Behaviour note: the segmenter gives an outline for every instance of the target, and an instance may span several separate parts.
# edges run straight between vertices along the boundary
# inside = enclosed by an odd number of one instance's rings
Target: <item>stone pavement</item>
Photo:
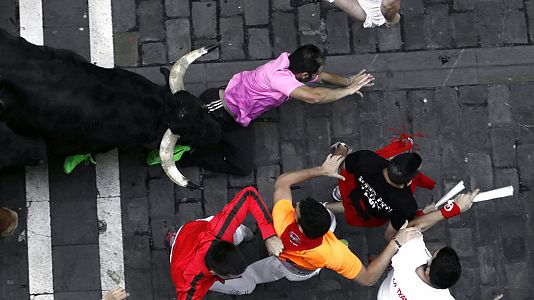
[[[234,73],[252,68],[302,44],[314,43],[328,51],[327,70],[347,75],[366,68],[376,76],[376,86],[365,91],[363,100],[356,96],[328,105],[314,106],[292,101],[264,115],[253,124],[257,137],[257,170],[248,177],[227,176],[195,168],[183,170],[187,177],[202,185],[203,189],[192,191],[174,186],[159,168],[144,166],[145,150],[119,150],[126,286],[134,299],[173,299],[174,295],[163,238],[167,229],[193,219],[216,213],[242,187],[255,184],[266,201],[270,201],[275,178],[282,172],[319,165],[327,154],[329,145],[341,138],[355,149],[375,149],[385,144],[391,136],[390,128],[425,132],[425,137],[417,140],[425,162],[424,171],[439,183],[434,191],[418,191],[416,197],[421,206],[436,200],[461,179],[469,186],[485,190],[512,184],[518,192],[514,197],[477,204],[467,213],[436,226],[424,235],[431,250],[446,244],[457,248],[462,260],[464,274],[452,292],[457,299],[491,299],[494,294],[505,293],[505,299],[533,299],[534,290],[529,283],[534,280],[534,245],[532,191],[534,187],[534,45],[534,0],[403,0],[401,26],[366,30],[326,3],[291,9],[288,0],[149,1],[113,0],[113,18],[116,65],[135,71],[156,82],[163,83],[158,67],[167,65],[192,48],[222,40],[222,47],[191,67],[186,78],[187,89],[197,94],[206,88],[224,84]],[[97,249],[98,223],[94,201],[96,193],[93,167],[82,167],[69,177],[61,174],[61,159],[51,157],[49,161],[54,269],[54,287],[57,299],[97,299],[100,290]],[[0,299],[28,299],[27,259],[25,239],[24,170],[3,170],[0,176],[0,205],[20,209],[21,225],[15,236],[1,241]],[[377,288],[360,287],[325,269],[316,279],[298,283],[281,282],[259,286],[252,296],[233,297],[212,293],[208,299],[248,298],[253,299],[375,299]],[[85,0],[48,0],[43,6],[45,45],[71,49],[89,58],[87,5]],[[351,249],[366,262],[367,255],[377,253],[384,244],[381,229],[359,229],[346,226],[340,218],[337,234],[349,241]],[[295,188],[296,198],[312,196],[321,201],[329,201],[334,179],[318,178]],[[0,27],[18,34],[18,1],[6,0],[0,3]],[[243,246],[251,261],[265,254],[260,241],[256,240]]]

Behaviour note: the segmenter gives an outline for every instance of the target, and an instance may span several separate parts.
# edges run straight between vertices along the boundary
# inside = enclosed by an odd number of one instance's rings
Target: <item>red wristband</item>
[[[447,219],[455,216],[460,214],[461,212],[460,208],[455,202],[451,201],[452,202],[447,203],[444,207],[440,209],[440,211],[444,218]]]

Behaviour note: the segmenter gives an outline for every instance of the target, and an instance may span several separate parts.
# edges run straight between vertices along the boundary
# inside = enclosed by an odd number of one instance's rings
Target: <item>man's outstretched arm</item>
[[[292,185],[297,184],[312,178],[322,176],[328,176],[344,180],[344,177],[337,173],[339,166],[343,161],[344,157],[339,155],[334,155],[330,154],[321,166],[282,174],[277,178],[273,195],[273,205],[277,203],[280,200],[284,199],[292,201],[291,188]]]
[[[352,280],[364,286],[371,286],[375,284],[384,272],[390,263],[392,258],[397,252],[400,247],[408,241],[413,239],[420,238],[422,235],[418,228],[413,227],[411,228],[406,228],[408,222],[406,222],[395,236],[395,238],[389,241],[389,242],[381,253],[369,264],[367,268],[363,267],[357,276]]]
[[[332,102],[353,94],[356,93],[363,97],[363,94],[359,91],[362,87],[373,85],[374,78],[371,74],[363,73],[366,70],[362,70],[362,72],[352,76],[348,79],[329,73],[325,73],[328,75],[319,75],[320,79],[333,84],[344,86],[340,88],[312,87],[303,85],[295,89],[290,93],[290,97],[301,101],[313,104],[322,104]]]
[[[445,219],[447,215],[446,209],[448,205],[452,208],[456,205],[458,206],[460,212],[464,212],[470,209],[472,205],[473,201],[475,197],[478,193],[480,189],[476,189],[469,193],[459,195],[454,202],[454,204],[447,204],[445,208],[438,210],[433,211],[422,216],[418,217],[413,220],[409,222],[408,227],[418,227],[423,232],[429,229],[433,226],[440,221]]]
[[[434,210],[416,218],[409,222],[408,227],[418,227],[423,232],[429,229],[433,226],[440,221],[445,219],[442,210]],[[478,189],[477,189],[471,193],[463,194],[459,195],[455,202],[458,206],[461,213],[462,212],[469,210],[473,202],[474,198],[478,193]],[[393,227],[390,221],[387,227],[385,233],[385,238],[387,241],[391,240],[394,235],[398,232]]]

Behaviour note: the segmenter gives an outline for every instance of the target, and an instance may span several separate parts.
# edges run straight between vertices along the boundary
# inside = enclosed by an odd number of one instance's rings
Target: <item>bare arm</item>
[[[375,284],[388,266],[391,261],[391,259],[399,249],[395,240],[390,240],[384,250],[369,264],[367,268],[363,267],[359,274],[352,280],[366,286],[371,286]],[[405,224],[397,234],[395,238],[401,246],[408,241],[422,236],[418,228],[406,228],[407,224],[406,222]]]
[[[106,294],[102,300],[121,300],[126,299],[129,295],[123,288],[117,287],[115,287],[108,292]]]
[[[389,222],[387,228],[386,226],[385,237],[386,241],[390,241],[397,233],[398,231],[392,226],[391,222]],[[410,226],[410,224],[407,225]]]
[[[429,229],[444,218],[440,210],[435,210],[422,216],[418,217],[413,220],[409,222],[408,226],[410,227],[414,226],[420,228],[423,232]],[[471,208],[473,201],[475,197],[478,193],[480,189],[476,189],[469,193],[459,195],[455,201],[458,206],[460,207],[460,211],[463,212],[468,210]]]
[[[319,78],[321,81],[340,86],[346,86],[350,85],[351,81],[351,79],[349,78],[343,77],[336,74],[323,71],[324,72],[319,73]]]
[[[307,103],[316,104],[320,104],[333,102],[355,93],[356,93],[363,97],[363,94],[359,91],[362,87],[370,85],[374,78],[372,75],[360,72],[358,75],[351,76],[351,83],[345,87],[339,88],[312,87],[304,86],[300,86],[291,92],[290,97]],[[341,76],[337,80],[341,80]],[[337,79],[330,78],[335,81]]]
[[[285,199],[292,201],[291,186],[315,177],[326,176],[337,178],[344,180],[344,177],[338,174],[337,171],[344,158],[344,157],[337,155],[335,156],[329,155],[321,167],[316,167],[293,172],[285,173],[279,176],[276,181],[273,196],[273,205],[280,200]]]

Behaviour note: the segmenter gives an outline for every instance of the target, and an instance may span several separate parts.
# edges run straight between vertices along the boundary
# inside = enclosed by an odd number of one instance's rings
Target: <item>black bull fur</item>
[[[157,148],[166,129],[170,128],[173,133],[180,135],[179,144],[199,146],[215,143],[221,138],[221,128],[205,111],[196,97],[185,91],[172,95],[168,86],[160,86],[135,73],[120,69],[106,69],[93,65],[74,52],[33,45],[21,38],[12,37],[0,28],[0,144],[0,168],[16,165],[29,165],[37,163],[44,158],[46,151],[60,155],[70,155],[108,151],[117,147],[143,146],[147,148]]]

